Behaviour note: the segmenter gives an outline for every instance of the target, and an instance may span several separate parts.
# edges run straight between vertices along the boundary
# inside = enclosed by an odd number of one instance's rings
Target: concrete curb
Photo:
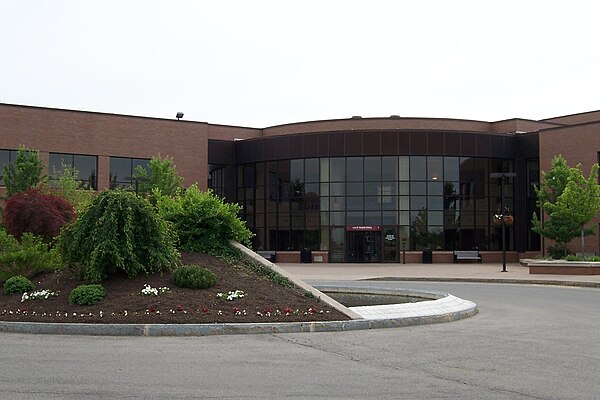
[[[558,286],[575,287],[596,288],[600,288],[600,282],[578,281],[545,280],[529,279],[513,279],[491,278],[455,278],[433,277],[379,277],[375,278],[370,278],[360,279],[357,281],[413,281],[417,282],[421,281],[432,282],[446,282],[487,283],[510,284],[539,285]]]

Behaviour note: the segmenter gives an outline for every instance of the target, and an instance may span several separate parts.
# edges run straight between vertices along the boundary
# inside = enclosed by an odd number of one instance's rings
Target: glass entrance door
[[[383,262],[389,262],[393,263],[398,262],[398,250],[396,228],[385,228],[383,232]]]
[[[382,231],[347,231],[347,256],[348,262],[368,263],[381,261],[382,239]]]

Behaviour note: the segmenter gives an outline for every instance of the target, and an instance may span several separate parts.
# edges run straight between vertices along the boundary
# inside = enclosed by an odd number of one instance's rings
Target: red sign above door
[[[372,225],[368,226],[346,226],[346,231],[382,231],[384,227],[377,225]]]

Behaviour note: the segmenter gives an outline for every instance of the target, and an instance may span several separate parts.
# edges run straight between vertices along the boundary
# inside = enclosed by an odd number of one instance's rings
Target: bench
[[[275,262],[276,260],[276,252],[274,251],[257,251],[257,255],[258,254],[262,257],[271,262]]]
[[[481,263],[482,259],[478,250],[469,250],[467,251],[455,251],[453,252],[454,256],[454,260],[455,264],[458,260],[476,260]]]

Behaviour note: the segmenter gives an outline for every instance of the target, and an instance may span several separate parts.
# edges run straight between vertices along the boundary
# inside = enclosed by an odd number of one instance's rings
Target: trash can
[[[424,248],[422,252],[422,263],[425,264],[432,264],[432,250],[428,248]]]
[[[312,251],[306,248],[303,248],[300,253],[301,263],[311,263],[312,261]]]

